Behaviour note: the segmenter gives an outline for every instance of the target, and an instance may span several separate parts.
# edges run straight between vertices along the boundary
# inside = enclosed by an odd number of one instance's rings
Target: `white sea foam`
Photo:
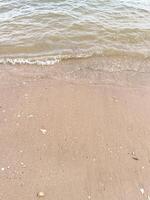
[[[59,59],[47,60],[36,60],[32,59],[20,58],[2,58],[4,59],[0,59],[0,64],[4,64],[5,65],[9,64],[14,65],[21,65],[19,64],[24,65],[39,65],[41,66],[54,65],[54,64],[59,62]]]
[[[90,48],[90,49],[82,51],[74,52],[70,51],[70,53],[68,50],[68,54],[57,55],[51,56],[53,55],[41,55],[35,56],[30,55],[29,57],[14,57],[11,55],[8,57],[0,57],[0,64],[5,65],[30,65],[45,66],[49,66],[53,65],[62,61],[66,61],[72,59],[83,59],[93,57],[93,58],[96,57],[118,56],[123,58],[125,55],[125,57],[134,58],[140,58],[144,59],[146,58],[150,58],[150,51],[141,52],[139,51],[136,52],[131,50],[130,51],[122,50],[122,51],[115,48],[107,49],[103,50],[96,48]]]

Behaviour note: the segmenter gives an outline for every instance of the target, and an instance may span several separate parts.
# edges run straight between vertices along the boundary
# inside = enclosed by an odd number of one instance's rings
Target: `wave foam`
[[[60,61],[59,59],[45,60],[40,60],[36,59],[38,60],[33,59],[19,58],[2,58],[4,59],[0,59],[0,64],[4,64],[4,65],[8,64],[15,65],[15,64],[20,65],[18,64],[27,65],[38,65],[42,66],[53,65],[59,62]]]
[[[44,66],[48,66],[53,65],[60,62],[64,60],[75,59],[81,59],[93,57],[102,56],[118,56],[137,57],[146,58],[150,58],[150,52],[142,52],[144,53],[139,52],[135,52],[119,51],[116,49],[106,49],[102,51],[98,50],[87,51],[82,53],[81,51],[79,54],[62,55],[54,56],[37,56],[26,58],[21,57],[15,58],[17,57],[0,58],[0,64],[8,65],[6,64],[15,65],[33,65]]]

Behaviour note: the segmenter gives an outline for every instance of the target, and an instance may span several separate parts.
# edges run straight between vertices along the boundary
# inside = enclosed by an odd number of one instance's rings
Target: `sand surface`
[[[22,77],[3,72],[0,77],[0,180],[0,199],[5,200],[32,200],[36,199],[55,200],[137,200],[150,199],[150,88],[138,87],[124,87],[105,85],[101,85],[97,86],[85,84],[76,84],[44,78]],[[37,197],[37,192],[44,192],[44,197]]]

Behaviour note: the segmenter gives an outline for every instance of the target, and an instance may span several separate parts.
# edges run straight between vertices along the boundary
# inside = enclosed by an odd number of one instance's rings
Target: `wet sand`
[[[150,94],[150,87],[124,87],[108,85],[102,85],[96,86],[87,84],[71,83],[64,81],[53,80],[45,77],[21,76],[3,71],[0,77],[0,173],[0,199],[9,200],[20,200],[47,199],[60,200],[85,200],[89,199],[98,200],[117,200],[150,199]],[[37,192],[44,192],[44,197],[37,197]]]

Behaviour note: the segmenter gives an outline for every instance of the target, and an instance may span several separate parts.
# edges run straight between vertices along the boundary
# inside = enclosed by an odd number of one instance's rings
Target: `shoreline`
[[[4,74],[2,82],[2,84],[5,78],[7,84],[7,79],[15,82],[18,78],[20,81],[25,79],[30,81],[43,79],[47,79],[77,84],[94,85],[110,85],[128,87],[150,87],[150,59],[146,58],[135,57],[117,56],[103,56],[101,57],[97,57],[73,59],[69,59],[53,65],[48,66],[28,65],[22,65],[0,64],[0,74]]]
[[[108,84],[104,85],[96,85],[82,84],[66,81],[52,79],[48,76],[44,75],[46,68],[42,73],[40,68],[35,71],[34,68],[28,71],[24,67],[18,69],[2,70],[1,76],[0,93],[0,123],[0,149],[1,153],[0,174],[0,183],[1,191],[0,198],[7,200],[15,200],[38,199],[37,193],[44,192],[45,196],[43,199],[64,199],[62,200],[93,199],[113,200],[126,199],[130,200],[137,199],[148,199],[150,195],[149,178],[150,180],[150,133],[150,108],[149,104],[150,100],[150,87],[120,87]]]

